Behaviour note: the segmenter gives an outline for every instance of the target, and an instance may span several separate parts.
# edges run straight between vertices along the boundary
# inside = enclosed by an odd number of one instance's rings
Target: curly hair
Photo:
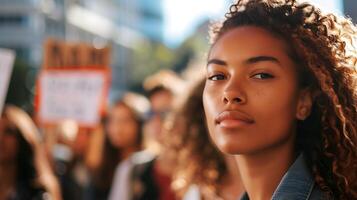
[[[168,143],[168,150],[172,150],[171,155],[177,159],[177,164],[174,171],[172,185],[175,192],[181,197],[187,192],[188,188],[193,184],[197,185],[200,189],[205,198],[206,196],[210,198],[215,197],[219,198],[218,190],[218,186],[222,183],[223,179],[228,173],[227,167],[222,153],[215,147],[209,136],[206,126],[202,97],[205,81],[203,78],[200,82],[191,89],[182,105],[177,109],[173,113],[166,122],[163,129],[170,134],[166,134]]]
[[[355,25],[348,19],[330,14],[323,14],[319,9],[308,3],[299,3],[295,0],[240,0],[232,5],[223,22],[213,24],[211,28],[211,37],[213,45],[228,31],[241,26],[254,26],[263,28],[283,39],[290,47],[289,55],[298,67],[300,83],[301,87],[311,89],[314,99],[312,111],[309,117],[303,121],[298,121],[298,132],[296,144],[296,149],[305,153],[306,161],[312,172],[318,185],[334,199],[357,199],[357,94],[357,87],[356,83],[357,71],[356,65],[357,61],[357,54],[355,44],[357,37],[357,30]]]

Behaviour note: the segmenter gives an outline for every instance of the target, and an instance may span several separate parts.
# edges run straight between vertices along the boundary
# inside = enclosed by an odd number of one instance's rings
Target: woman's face
[[[297,72],[295,65],[288,55],[288,48],[285,42],[264,29],[252,26],[242,26],[231,30],[226,33],[215,43],[210,52],[207,65],[206,74],[207,78],[203,96],[204,107],[210,136],[220,150],[230,154],[251,154],[258,153],[264,150],[273,149],[283,145],[293,147],[295,135],[297,112],[304,106],[303,93],[298,87]]]
[[[119,104],[113,108],[109,114],[109,117],[107,125],[107,130],[110,142],[116,147],[119,148],[123,148],[130,147],[134,145],[136,145],[138,133],[139,133],[138,126],[138,125],[134,118],[133,114],[130,109],[123,105]]]

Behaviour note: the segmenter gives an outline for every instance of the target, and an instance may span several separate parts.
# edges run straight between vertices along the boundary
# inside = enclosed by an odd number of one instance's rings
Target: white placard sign
[[[2,113],[3,106],[5,101],[8,89],[10,79],[13,67],[13,65],[15,57],[15,52],[11,50],[5,49],[1,49],[0,47],[0,113]]]
[[[71,119],[77,121],[80,125],[89,126],[93,126],[100,122],[100,109],[106,98],[107,78],[106,73],[99,71],[92,71],[66,70],[60,71],[62,70],[53,71],[49,70],[44,72],[40,75],[39,84],[40,89],[39,102],[39,120],[46,123],[55,123],[67,119]]]

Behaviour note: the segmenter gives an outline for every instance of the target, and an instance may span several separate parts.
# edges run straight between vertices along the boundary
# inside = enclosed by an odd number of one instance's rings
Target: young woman
[[[24,200],[22,199],[35,200],[50,199],[59,200],[61,199],[61,195],[58,183],[46,157],[45,153],[45,149],[41,141],[40,135],[35,125],[29,116],[24,111],[17,107],[13,106],[6,106],[0,120],[0,199],[9,200]]]
[[[357,199],[357,125],[356,68],[357,54],[352,42],[356,41],[357,30],[350,20],[339,18],[331,14],[326,15],[310,4],[300,4],[294,0],[251,0],[249,1],[239,1],[231,7],[223,23],[213,28],[213,44],[210,50],[206,70],[206,82],[203,99],[207,123],[211,138],[221,151],[236,155],[236,159],[246,193],[241,199]]]
[[[133,165],[131,161],[131,156],[136,152],[140,150],[142,145],[142,120],[138,113],[124,101],[117,101],[110,111],[104,128],[106,133],[106,137],[104,142],[102,158],[94,180],[95,186],[93,199],[130,199],[131,181],[131,169]]]
[[[242,194],[243,190],[242,184],[237,166],[233,156],[229,155],[222,155],[212,143],[209,137],[205,124],[205,120],[202,99],[202,95],[205,83],[204,78],[199,83],[193,87],[183,103],[172,115],[166,123],[165,130],[169,147],[170,155],[177,159],[177,164],[174,170],[173,179],[173,186],[178,196],[185,200],[198,200],[203,199],[208,200],[213,199],[236,200]]]

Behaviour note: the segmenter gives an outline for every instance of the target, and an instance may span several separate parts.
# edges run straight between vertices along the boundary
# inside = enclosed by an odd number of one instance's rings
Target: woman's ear
[[[312,92],[310,88],[307,88],[300,91],[298,102],[297,104],[296,117],[299,120],[304,120],[310,115],[313,102],[313,96]]]

